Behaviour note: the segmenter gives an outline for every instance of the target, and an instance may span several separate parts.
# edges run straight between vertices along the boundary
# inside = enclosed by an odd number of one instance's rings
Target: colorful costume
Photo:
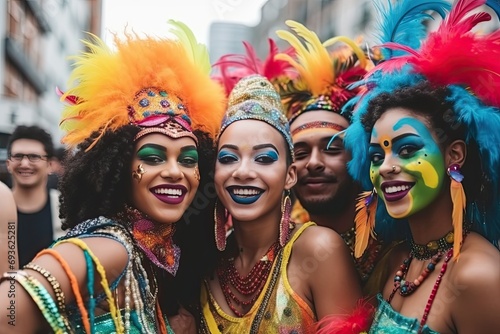
[[[213,144],[224,111],[225,97],[222,89],[209,78],[210,66],[206,47],[198,43],[189,29],[180,22],[170,21],[177,39],[153,39],[127,35],[125,42],[115,39],[117,50],[112,50],[96,37],[91,41],[85,43],[89,51],[76,57],[76,67],[72,75],[75,84],[65,93],[59,92],[69,104],[65,109],[61,126],[67,133],[62,141],[76,151],[76,157],[85,157],[102,152],[105,157],[111,136],[123,136],[118,140],[128,147],[134,147],[135,141],[151,133],[161,134],[174,139],[185,137],[191,138],[198,146]],[[130,187],[123,186],[122,192],[118,186],[140,181],[146,171],[141,164],[130,174],[130,161],[113,161],[110,166],[101,166],[99,161],[90,161],[86,166],[72,166],[83,169],[81,181],[96,185],[82,202],[81,212],[94,205],[91,192],[98,198],[101,192],[114,191],[115,196],[123,196],[125,202],[113,203],[113,208],[105,208],[109,215],[92,218],[73,226],[67,235],[59,239],[52,247],[67,243],[78,246],[83,252],[86,264],[87,294],[81,293],[75,276],[62,256],[52,248],[44,250],[36,256],[48,255],[58,261],[70,280],[75,302],[67,306],[58,282],[48,271],[34,263],[29,264],[14,277],[32,297],[55,333],[172,333],[160,304],[161,293],[159,280],[168,272],[174,277],[178,271],[181,249],[173,243],[174,224],[155,222],[145,213],[133,208],[129,198]],[[106,280],[106,270],[84,240],[91,237],[108,238],[117,241],[126,249],[128,260],[124,269],[113,283]],[[42,274],[52,286],[56,299],[51,298],[47,291],[29,272],[33,270]],[[122,177],[110,190],[92,178],[100,176],[109,179]],[[94,167],[110,171],[102,176],[93,174]],[[98,281],[103,292],[96,294],[94,285]],[[200,181],[198,165],[194,169],[194,178]],[[66,219],[73,212],[66,207]],[[71,221],[79,217],[79,208]],[[124,175],[113,174],[117,170]],[[75,183],[76,191],[80,191]]]
[[[363,118],[369,116],[368,103],[381,94],[390,94],[397,90],[428,84],[436,88],[446,88],[446,101],[452,108],[441,116],[451,129],[464,128],[468,153],[477,151],[479,163],[474,161],[473,173],[480,177],[469,186],[466,199],[461,183],[466,181],[455,165],[448,167],[453,208],[451,232],[434,243],[423,246],[415,245],[409,240],[412,251],[395,276],[395,288],[386,302],[379,296],[380,304],[370,333],[435,333],[425,325],[442,278],[446,273],[448,261],[458,259],[463,239],[470,227],[465,222],[470,222],[472,230],[482,235],[497,247],[500,234],[500,182],[498,171],[500,152],[487,143],[500,142],[500,101],[496,92],[500,87],[498,57],[500,51],[498,47],[499,37],[498,30],[489,34],[475,33],[471,31],[478,23],[490,20],[491,16],[484,12],[471,12],[487,2],[481,1],[458,0],[437,30],[430,33],[422,43],[415,36],[423,38],[427,33],[421,22],[430,16],[426,10],[433,10],[444,17],[449,5],[444,1],[402,1],[393,6],[389,1],[386,8],[379,3],[383,60],[363,82],[369,89],[357,99],[353,125],[348,129],[345,137],[346,147],[352,151],[353,158],[349,165],[349,172],[367,188],[372,187],[368,149],[372,130],[363,124]],[[367,193],[361,199],[358,213],[365,218],[358,220],[357,233],[368,235],[374,228],[388,240],[405,237],[407,224],[405,219],[396,219],[389,216],[385,205],[378,205],[376,193]],[[444,262],[426,306],[422,319],[410,319],[394,311],[389,304],[396,290],[404,297],[413,292],[442,258]],[[405,275],[413,257],[423,260],[430,259],[429,269],[413,281],[406,281]],[[358,244],[361,252],[365,245]],[[435,252],[427,254],[430,248]]]
[[[301,226],[284,248],[279,251],[275,260],[270,274],[262,290],[250,311],[240,318],[227,315],[219,306],[213,297],[206,281],[203,287],[201,301],[203,308],[203,315],[201,333],[282,333],[308,333],[316,319],[313,311],[292,289],[288,280],[287,268],[293,245],[296,240],[306,228],[315,224],[310,222]]]

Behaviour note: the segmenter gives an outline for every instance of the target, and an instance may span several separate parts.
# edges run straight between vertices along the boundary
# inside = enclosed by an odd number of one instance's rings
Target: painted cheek
[[[427,154],[423,157],[421,156],[408,164],[404,167],[412,174],[415,175],[423,180],[425,186],[429,188],[434,189],[438,188],[442,181],[442,175],[440,175],[444,169],[444,163],[441,154]]]
[[[373,185],[376,187],[379,185],[380,181],[380,177],[379,168],[372,165],[371,163],[370,170],[370,179]]]

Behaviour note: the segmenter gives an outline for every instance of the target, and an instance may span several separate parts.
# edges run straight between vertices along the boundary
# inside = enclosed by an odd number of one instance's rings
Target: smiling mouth
[[[177,196],[177,197],[182,195],[183,193],[184,192],[180,189],[164,188],[157,188],[159,189],[155,189],[152,191],[156,194],[167,195],[174,197]]]
[[[184,186],[180,185],[178,186],[170,186],[172,187],[165,186],[161,186],[151,189],[151,191],[156,198],[165,203],[174,205],[182,202],[184,198],[187,193],[187,189]]]
[[[382,190],[386,201],[391,202],[397,201],[405,197],[414,185],[414,183],[406,182],[387,182],[382,185]]]
[[[251,204],[258,200],[265,190],[255,187],[245,187],[235,186],[231,186],[226,188],[234,202],[241,204]]]

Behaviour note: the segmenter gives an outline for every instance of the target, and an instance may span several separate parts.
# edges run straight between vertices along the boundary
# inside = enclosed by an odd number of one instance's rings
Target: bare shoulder
[[[297,240],[294,245],[294,249],[314,250],[318,247],[332,247],[345,246],[345,243],[341,236],[336,232],[328,227],[314,225],[305,229]]]
[[[453,294],[456,298],[451,305],[456,332],[465,333],[491,333],[491,328],[500,328],[500,319],[498,315],[500,312],[500,289],[496,288],[500,285],[500,252],[484,238],[477,234],[471,233],[466,239],[463,245],[460,256],[457,262],[451,262],[450,275],[447,279],[451,285]]]
[[[462,248],[461,254],[458,260],[454,265],[453,274],[455,278],[454,282],[461,286],[468,286],[470,291],[475,291],[484,288],[489,290],[491,286],[500,286],[500,252],[490,243],[478,234],[471,233],[467,238]]]
[[[104,237],[94,237],[78,238],[76,243],[71,241],[71,239],[67,242],[63,242],[55,246],[54,249],[65,257],[74,260],[74,256],[83,258],[83,251],[85,247],[104,268],[107,271],[113,272],[118,271],[120,272],[124,270],[128,260],[128,252],[124,245],[116,240]]]
[[[60,283],[64,293],[70,296],[70,300],[74,297],[71,285],[69,271],[83,291],[86,289],[87,279],[87,271],[88,265],[84,250],[88,253],[97,267],[102,269],[109,284],[119,278],[125,269],[128,262],[128,252],[124,245],[117,241],[106,237],[88,237],[86,238],[74,238],[58,244],[48,252],[42,253],[33,262],[52,273]]]
[[[327,227],[313,225],[305,229],[295,242],[293,248],[294,253],[305,255],[313,253],[315,254],[320,251],[326,251],[329,253],[338,253],[334,251],[340,249],[348,253],[348,249],[345,243],[338,233]],[[299,224],[296,229],[300,227]]]

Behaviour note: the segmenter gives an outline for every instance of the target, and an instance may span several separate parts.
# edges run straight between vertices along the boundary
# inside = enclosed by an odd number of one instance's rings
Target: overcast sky
[[[207,44],[209,36],[209,27],[211,23],[216,21],[237,22],[252,26],[257,24],[260,20],[260,9],[267,0],[103,0],[103,39],[110,44],[112,40],[111,33],[117,33],[121,35],[126,27],[138,33],[145,33],[155,36],[164,36],[167,29],[167,20],[172,19],[184,22],[192,29],[199,42]]]

